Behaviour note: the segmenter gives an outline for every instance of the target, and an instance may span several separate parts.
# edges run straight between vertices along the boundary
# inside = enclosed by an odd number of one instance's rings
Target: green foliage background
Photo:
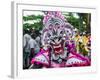
[[[91,32],[91,28],[89,27],[91,27],[90,23],[91,25],[91,14],[90,13],[74,13],[74,14],[71,12],[63,12],[65,13],[62,12],[66,19],[66,21],[67,21],[71,24],[81,32],[86,32],[90,33]],[[23,24],[23,29],[26,30],[33,28],[35,28],[37,30],[42,30],[43,26],[43,21],[42,23],[43,19],[43,15],[36,15],[32,14],[34,15],[23,16],[23,22],[26,22],[24,23]],[[32,22],[32,20],[36,22],[30,23],[27,22],[31,20]],[[74,15],[75,14],[79,17],[77,19]]]

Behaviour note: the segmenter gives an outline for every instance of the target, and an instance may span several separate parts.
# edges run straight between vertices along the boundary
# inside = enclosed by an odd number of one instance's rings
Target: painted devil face
[[[64,39],[66,35],[64,36],[63,37],[64,33],[64,30],[60,29],[63,27],[58,23],[54,23],[56,24],[50,24],[48,27],[48,29],[45,33],[44,31],[43,38],[44,45],[49,44],[51,46],[53,53],[53,54],[58,55],[63,54],[64,50],[64,45],[63,47],[64,43]]]
[[[62,26],[64,27],[64,25],[56,24],[54,25],[50,24],[48,28],[48,31],[46,32],[44,32],[44,37],[43,35],[44,42],[51,45],[52,46],[52,50],[55,51],[52,53],[58,54],[62,54],[64,49],[64,45],[63,47],[64,43],[64,40],[65,42],[67,38],[68,40],[71,35],[71,30],[68,28],[63,29]]]
[[[56,55],[63,54],[64,49],[62,37],[60,36],[54,36],[51,38],[51,42],[50,43],[53,50],[53,53]]]
[[[69,39],[70,39],[70,36],[71,38],[73,34],[71,33],[73,32],[72,29],[72,25],[67,22],[65,22],[65,20],[63,16],[60,12],[49,12],[44,18],[43,22],[44,26],[45,26],[43,30],[42,41],[42,45],[44,45],[49,44],[52,48],[54,54],[62,54],[64,50],[64,42]]]

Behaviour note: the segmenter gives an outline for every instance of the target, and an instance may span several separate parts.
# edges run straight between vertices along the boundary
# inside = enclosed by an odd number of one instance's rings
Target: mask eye
[[[60,41],[62,37],[60,36],[59,35],[58,41]]]
[[[51,41],[55,42],[54,39],[54,37],[51,37]]]
[[[63,36],[64,32],[62,30],[59,35],[62,36]]]
[[[54,44],[55,44],[55,40],[53,39],[51,39],[51,43]]]
[[[63,34],[63,31],[61,31],[60,34]]]
[[[54,38],[52,41],[55,42]]]

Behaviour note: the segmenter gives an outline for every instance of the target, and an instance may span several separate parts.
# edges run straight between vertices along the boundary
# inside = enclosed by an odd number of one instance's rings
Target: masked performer
[[[69,23],[68,23],[64,17],[61,12],[57,11],[48,11],[47,13],[46,11],[43,21],[44,27],[42,31],[42,36],[41,34],[42,38],[41,41],[43,46],[44,46],[42,50],[32,59],[31,63],[34,64],[34,62],[43,64],[43,67],[63,67],[78,66],[86,66],[90,65],[90,61],[85,57],[77,53],[75,44],[73,37],[74,39],[74,30],[73,26]]]

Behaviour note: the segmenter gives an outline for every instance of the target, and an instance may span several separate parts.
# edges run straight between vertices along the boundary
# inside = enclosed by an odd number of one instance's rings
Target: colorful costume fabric
[[[48,48],[46,49],[42,48],[40,52],[32,59],[31,63],[34,64],[34,62],[37,62],[39,64],[43,64],[43,66],[52,68],[59,67],[64,67],[81,66],[89,66],[90,64],[90,60],[86,57],[85,57],[79,53],[77,53],[76,47],[74,39],[75,36],[73,35],[75,34],[74,31],[74,27],[69,23],[68,23],[64,17],[61,12],[57,11],[47,11],[49,12],[45,12],[45,15],[43,20],[44,28],[43,28],[41,37],[42,37],[41,41],[43,46],[47,45],[49,46],[45,46]]]

